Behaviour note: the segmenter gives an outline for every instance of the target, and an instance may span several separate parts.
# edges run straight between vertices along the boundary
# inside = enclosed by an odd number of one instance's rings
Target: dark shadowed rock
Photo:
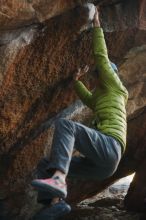
[[[79,104],[74,105],[62,113],[61,112],[73,103],[77,98],[74,93],[72,76],[77,67],[88,63],[91,71],[94,65],[92,54],[91,30],[80,32],[81,27],[85,24],[85,14],[84,9],[81,14],[78,8],[74,8],[79,4],[86,2],[84,1],[71,1],[63,0],[47,1],[43,0],[31,1],[14,1],[16,0],[0,1],[0,114],[1,118],[0,127],[0,201],[0,218],[17,219],[27,219],[37,208],[35,201],[36,193],[32,191],[29,184],[32,178],[33,173],[40,158],[50,151],[53,130],[52,126],[55,118],[60,116],[60,113],[70,118],[80,121],[86,121],[90,113]],[[131,173],[136,171],[137,173],[126,198],[126,206],[131,209],[144,210],[145,186],[145,173],[142,171],[145,164],[146,141],[145,136],[146,125],[145,121],[146,113],[145,109],[146,103],[145,91],[146,85],[146,64],[145,60],[146,54],[146,28],[145,11],[146,5],[144,0],[112,1],[92,1],[101,6],[101,20],[104,28],[110,56],[112,60],[117,62],[120,70],[120,75],[128,89],[130,94],[127,108],[128,112],[128,143],[127,150],[115,175],[102,183],[92,182],[87,183],[80,181],[77,187],[77,182],[69,182],[69,195],[68,199],[72,204],[96,194],[118,179]],[[88,75],[82,80],[91,87]],[[143,190],[139,193],[140,186]],[[141,181],[139,186],[139,177]]]

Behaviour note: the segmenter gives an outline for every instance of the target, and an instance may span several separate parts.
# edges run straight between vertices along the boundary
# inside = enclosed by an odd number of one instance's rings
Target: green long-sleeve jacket
[[[94,119],[97,123],[96,124],[97,131],[98,130],[105,134],[113,137],[120,142],[124,152],[126,145],[127,122],[126,121],[126,111],[125,107],[128,99],[128,93],[126,89],[123,85],[118,76],[114,71],[111,66],[108,56],[106,45],[102,28],[93,28],[93,52],[94,54],[96,67],[99,73],[99,77],[100,85],[95,89],[93,93],[88,90],[81,81],[75,81],[75,89],[78,95],[83,102],[86,105],[93,110],[94,114]]]

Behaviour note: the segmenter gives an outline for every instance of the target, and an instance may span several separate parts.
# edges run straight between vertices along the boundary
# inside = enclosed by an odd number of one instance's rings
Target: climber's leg
[[[65,181],[65,178],[68,173],[68,171],[71,159],[74,146],[80,152],[92,162],[96,168],[98,178],[103,179],[113,174],[116,169],[121,157],[121,147],[119,143],[113,138],[103,134],[94,129],[85,126],[79,123],[64,119],[60,119],[56,124],[55,129],[52,147],[52,151],[50,161],[50,169],[54,169],[55,173],[51,179],[39,180],[34,180],[32,183],[36,188],[51,192],[55,195],[59,197],[66,197],[67,193]]]

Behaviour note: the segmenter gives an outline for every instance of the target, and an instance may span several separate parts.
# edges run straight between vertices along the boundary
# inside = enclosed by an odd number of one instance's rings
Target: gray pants
[[[49,173],[49,170],[55,169],[59,170],[68,175],[68,177],[72,177],[76,178],[104,180],[113,174],[116,170],[118,165],[121,158],[121,147],[120,143],[110,136],[103,134],[95,129],[90,128],[83,125],[79,123],[69,120],[60,118],[62,119],[57,120],[55,125],[55,129],[53,138],[51,155],[49,160],[44,159],[39,163],[38,168],[38,178],[46,178],[51,176],[51,173]],[[84,157],[72,157],[72,155],[74,148],[80,152]],[[46,192],[43,197],[47,197]],[[39,196],[42,198],[42,192]],[[41,201],[42,199],[37,198]]]

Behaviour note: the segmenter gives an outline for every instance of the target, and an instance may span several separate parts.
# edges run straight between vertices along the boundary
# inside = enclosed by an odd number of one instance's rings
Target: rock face
[[[52,126],[53,119],[59,112],[67,107],[77,99],[73,90],[72,76],[77,67],[85,64],[89,64],[92,70],[93,64],[91,36],[91,31],[80,32],[81,27],[86,23],[84,10],[74,7],[86,1],[73,1],[61,0],[47,1],[43,0],[31,1],[13,1],[0,1],[0,113],[1,117],[0,130],[0,140],[1,144],[0,153],[0,217],[4,219],[27,219],[34,211],[33,199],[35,195],[29,185],[34,170],[40,158],[50,149],[52,133]],[[117,179],[136,171],[136,176],[129,190],[126,200],[126,204],[130,209],[145,210],[144,200],[146,193],[144,189],[139,194],[139,187],[145,189],[145,184],[146,176],[143,168],[145,164],[146,142],[145,135],[146,125],[145,121],[146,113],[145,109],[146,103],[145,91],[146,85],[146,65],[145,61],[146,53],[146,19],[145,14],[146,8],[146,4],[144,0],[112,1],[93,1],[97,4],[101,6],[101,18],[105,33],[110,57],[119,64],[121,76],[130,93],[128,105],[127,107],[129,120],[128,129],[128,148],[116,174],[111,178],[100,184],[97,190],[97,183],[81,183],[83,191],[80,191],[74,183],[70,183],[71,189],[68,200],[74,203],[95,194],[110,184]],[[68,116],[72,117],[73,110],[70,110]],[[89,84],[88,76],[84,80]],[[28,208],[31,204],[32,209]],[[84,112],[81,113],[86,116]]]
[[[69,215],[64,218],[64,220],[114,220],[112,219],[121,220],[134,220],[145,219],[143,214],[134,212],[129,212],[124,209],[123,204],[123,194],[121,193],[117,193],[117,195],[111,194],[105,190],[102,194],[102,195],[100,194],[96,197],[93,198],[89,200],[86,200],[81,203],[76,207],[75,207]],[[103,194],[105,193],[105,197]]]

